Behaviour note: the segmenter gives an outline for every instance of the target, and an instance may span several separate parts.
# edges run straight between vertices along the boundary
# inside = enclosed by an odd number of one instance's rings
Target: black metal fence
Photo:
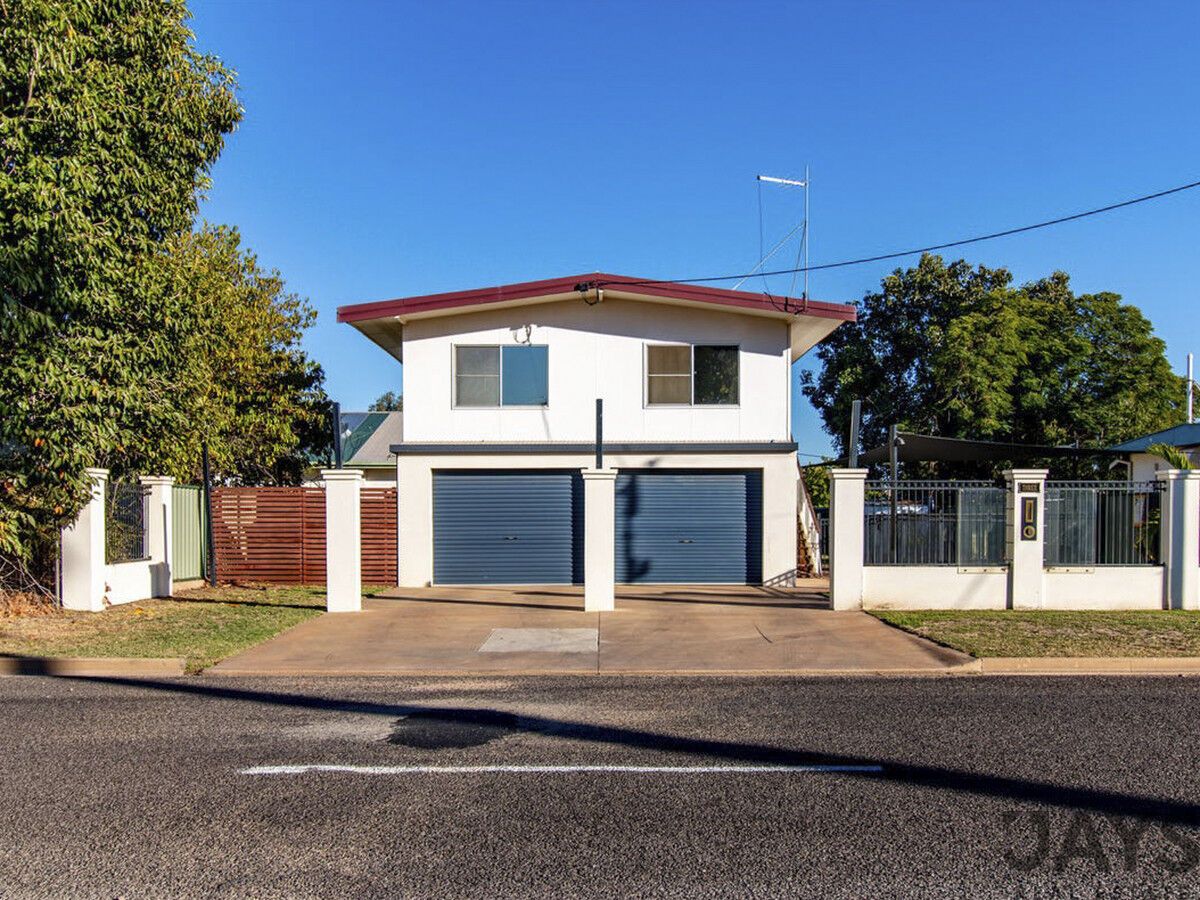
[[[867,481],[864,515],[864,564],[870,566],[992,566],[1007,562],[1006,535],[1007,489],[985,481],[913,481]]]
[[[1124,566],[1161,564],[1162,504],[1163,487],[1161,483],[1074,481],[1055,481],[1046,483],[1045,538],[1045,566]]]
[[[148,491],[142,485],[134,483],[110,483],[108,485],[105,508],[106,561],[111,564],[146,559],[145,528],[146,498]]]
[[[822,572],[828,574],[830,563],[830,537],[829,528],[830,516],[828,507],[814,507],[819,536],[819,544]]]

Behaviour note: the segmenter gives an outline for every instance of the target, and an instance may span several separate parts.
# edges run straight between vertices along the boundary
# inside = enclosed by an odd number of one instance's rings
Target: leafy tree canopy
[[[115,471],[191,475],[201,440],[208,436],[221,466],[240,466],[256,456],[265,468],[278,469],[279,449],[302,444],[307,418],[282,424],[267,411],[282,393],[284,410],[306,409],[319,392],[320,372],[304,360],[295,342],[312,312],[239,250],[236,233],[212,229],[192,234],[198,202],[214,162],[241,115],[231,70],[193,48],[184,0],[0,0],[0,347],[0,551],[28,556],[32,539],[72,520],[88,493],[87,466],[108,466]]]
[[[1079,441],[1081,446],[1102,447],[1176,424],[1181,416],[1182,380],[1171,372],[1163,344],[1139,309],[1111,293],[1075,295],[1066,274],[1061,273],[1015,288],[1009,272],[925,255],[916,266],[884,277],[880,292],[867,294],[858,308],[858,323],[842,326],[816,348],[822,366],[818,375],[806,373],[803,388],[842,454],[847,448],[851,401],[863,400],[861,447],[883,445],[888,426],[940,436],[1054,445]]]
[[[403,396],[391,391],[387,391],[379,396],[376,400],[369,405],[368,411],[374,412],[397,411],[403,411]]]
[[[298,482],[308,464],[325,457],[331,441],[329,426],[331,408],[323,389],[323,370],[306,356],[300,344],[304,330],[314,322],[317,314],[304,299],[286,291],[280,273],[261,269],[254,255],[242,249],[236,229],[210,226],[174,239],[159,262],[164,271],[162,283],[180,302],[179,318],[172,322],[175,351],[172,379],[177,385],[176,408],[190,423],[179,435],[157,435],[123,451],[123,464],[142,472],[163,472],[193,482],[199,479],[201,444],[208,443],[213,476],[219,480],[254,484]]]

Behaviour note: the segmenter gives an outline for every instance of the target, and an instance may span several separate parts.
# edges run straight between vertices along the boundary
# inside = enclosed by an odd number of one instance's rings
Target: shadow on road
[[[677,736],[636,729],[597,725],[522,714],[516,718],[519,730],[664,753],[683,753],[747,764],[810,766],[881,766],[883,771],[847,773],[845,777],[863,778],[1115,815],[1136,817],[1162,823],[1200,828],[1200,804],[957,770],[938,766],[912,764],[874,757],[824,753],[732,741]],[[74,680],[285,707],[397,717],[418,716],[425,722],[438,721],[504,729],[513,729],[514,713],[492,709],[443,707],[420,704],[394,704],[334,699],[295,693],[243,689],[182,681],[105,677],[79,677]]]

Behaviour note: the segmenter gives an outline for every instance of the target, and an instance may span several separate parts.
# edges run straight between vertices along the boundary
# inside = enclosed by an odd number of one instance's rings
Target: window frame
[[[463,344],[453,343],[451,347],[451,408],[466,410],[547,409],[550,404],[549,345],[544,343],[534,344],[467,343]],[[504,389],[504,351],[505,347],[525,347],[532,348],[541,347],[546,349],[547,367],[546,404],[507,404],[503,403]],[[494,405],[463,405],[458,403],[458,389],[457,352],[458,348],[471,349],[496,349],[498,357],[498,402]]]
[[[692,408],[711,409],[731,409],[740,408],[741,392],[741,359],[742,347],[741,343],[711,342],[705,341],[694,343],[658,341],[643,343],[643,409],[688,409]],[[698,347],[734,348],[736,355],[736,399],[731,403],[697,403],[695,399],[695,349]],[[649,347],[689,347],[689,403],[650,403],[649,396],[650,373],[649,368]]]

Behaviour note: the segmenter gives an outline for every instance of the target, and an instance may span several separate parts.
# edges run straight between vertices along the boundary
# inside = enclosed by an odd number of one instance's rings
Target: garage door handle
[[[509,541],[515,541],[519,540],[517,536],[505,536],[502,540]]]
[[[680,539],[677,543],[684,544],[692,544],[696,542],[692,539]]]

